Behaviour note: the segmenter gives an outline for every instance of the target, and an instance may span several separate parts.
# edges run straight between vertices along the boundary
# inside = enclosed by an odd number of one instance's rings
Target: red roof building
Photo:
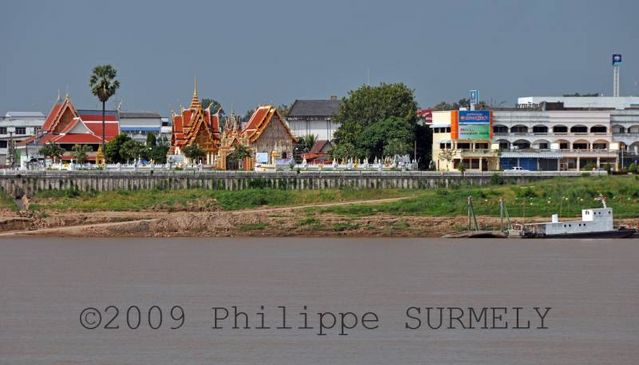
[[[173,114],[172,119],[172,128],[171,149],[170,153],[175,154],[182,154],[182,149],[187,146],[196,144],[206,151],[206,164],[212,164],[214,160],[220,144],[220,136],[219,111],[212,115],[210,107],[203,109],[198,95],[196,82],[194,89],[191,104],[188,108],[182,109],[180,114]]]
[[[88,153],[88,161],[95,161],[98,148],[102,141],[102,111],[96,110],[77,110],[67,95],[63,100],[58,100],[51,110],[46,119],[41,132],[37,135],[25,141],[21,145],[36,146],[40,147],[48,143],[54,143],[59,145],[66,151],[62,158],[66,160],[72,159],[72,149],[74,145],[89,145],[92,151]],[[117,112],[108,110],[105,114],[105,143],[114,138],[120,133],[119,122]]]

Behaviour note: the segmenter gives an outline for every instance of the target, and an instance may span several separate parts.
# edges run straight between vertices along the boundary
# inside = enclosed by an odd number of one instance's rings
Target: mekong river
[[[639,357],[639,240],[488,240],[255,238],[195,239],[85,239],[23,238],[0,240],[0,363],[7,364],[489,364],[637,364]]]

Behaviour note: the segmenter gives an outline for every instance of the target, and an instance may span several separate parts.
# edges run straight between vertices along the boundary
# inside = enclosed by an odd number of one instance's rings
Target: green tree
[[[248,157],[252,157],[252,151],[246,146],[239,144],[236,143],[234,146],[234,150],[228,156],[229,160],[241,161]]]
[[[195,162],[205,157],[205,151],[197,144],[192,144],[190,145],[186,146],[182,149],[183,155],[192,161]]]
[[[146,157],[145,154],[145,149],[143,144],[135,140],[129,139],[121,145],[119,153],[123,160],[127,161],[135,160],[138,158],[142,158]]]
[[[91,149],[88,145],[82,144],[75,144],[72,149],[73,153],[73,157],[78,164],[84,164],[87,160],[87,155],[91,150]]]
[[[55,163],[56,159],[60,159],[64,153],[64,150],[58,145],[54,143],[50,142],[49,142],[45,144],[45,145],[41,147],[40,152],[43,156],[50,158],[51,158]]]
[[[216,113],[219,109],[220,110],[222,114],[223,112],[221,104],[217,100],[209,98],[202,98],[201,103],[203,109],[207,109],[210,105],[212,113]]]
[[[125,158],[120,154],[122,145],[131,139],[127,134],[121,133],[106,144],[105,154],[105,158],[107,162],[112,163],[121,163],[126,162],[126,158]]]
[[[432,107],[434,111],[457,110],[461,108],[465,108],[470,109],[470,100],[467,98],[463,98],[458,101],[450,103],[443,101],[439,103]],[[475,106],[475,110],[487,110],[493,108],[490,104],[485,101],[479,101]]]
[[[105,143],[106,139],[105,134],[105,113],[106,103],[116,92],[120,85],[119,81],[115,79],[117,75],[117,71],[113,66],[106,64],[108,65],[99,65],[94,68],[89,80],[89,85],[94,96],[96,96],[102,103],[102,150],[106,151]]]
[[[277,109],[278,111],[283,118],[285,118],[287,117],[291,107],[291,105],[283,104],[282,104],[277,107]]]
[[[148,158],[156,163],[164,164],[167,160],[167,154],[169,150],[169,146],[166,138],[163,137],[158,140],[154,140],[154,144],[150,148],[148,155]],[[149,140],[147,140],[147,145],[148,147]]]
[[[156,146],[157,142],[157,141],[156,137],[154,133],[147,133],[146,137],[146,141],[145,145],[148,147],[152,147]]]
[[[334,147],[331,151],[331,156],[332,154],[333,159],[339,160],[343,160],[351,158],[356,157],[355,152],[355,147],[352,143],[348,142],[343,142]]]
[[[255,110],[256,109],[249,109],[249,111],[248,109],[242,118],[241,117],[241,122],[245,123],[249,121],[252,115],[254,114]]]
[[[362,131],[361,136],[356,147],[356,157],[363,158],[368,158],[390,156],[397,154],[408,154],[412,149],[415,133],[415,125],[404,119],[397,117],[391,117],[371,124]]]
[[[384,147],[390,139],[398,138],[407,145],[412,145],[417,118],[417,104],[414,96],[414,92],[403,83],[389,84],[382,83],[378,86],[371,86],[365,85],[355,90],[349,92],[348,96],[342,99],[335,121],[341,124],[340,128],[335,132],[335,141],[336,145],[334,156],[351,154],[347,157],[369,158],[382,156]],[[396,128],[399,132],[391,134],[383,133],[394,131]],[[347,144],[341,149],[340,144]],[[399,141],[394,141],[395,146]]]

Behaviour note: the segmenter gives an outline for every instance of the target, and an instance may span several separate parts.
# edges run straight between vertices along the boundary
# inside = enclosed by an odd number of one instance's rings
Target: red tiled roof
[[[266,106],[261,106],[254,112],[245,128],[242,130],[241,134],[248,137],[251,143],[260,136],[263,131],[273,119],[275,116],[280,121],[292,140],[296,140],[285,120],[281,116],[275,107],[271,105],[264,105]]]
[[[327,143],[329,143],[329,141],[327,140],[317,140],[309,152],[310,153],[319,154],[317,153],[322,153],[322,150]]]
[[[191,119],[192,115],[192,111],[189,109],[185,109],[182,115],[182,129],[188,128],[191,127],[191,123],[192,123]]]
[[[55,136],[54,142],[58,144],[98,144],[102,143],[102,139],[96,135],[90,134],[67,134]]]
[[[105,125],[105,137],[106,141],[116,137],[120,132],[119,123],[115,122],[106,122]],[[102,137],[102,122],[89,122],[83,121],[86,126],[91,130],[91,132],[98,136]]]
[[[80,114],[80,116],[85,122],[88,121],[97,121],[102,122],[102,115],[100,114],[90,114],[82,113],[84,114]],[[117,116],[112,114],[106,114],[105,117],[105,121],[108,122],[117,122],[118,120]]]
[[[54,105],[49,113],[45,122],[43,125],[43,130],[49,130],[51,129],[61,110],[63,105],[64,104],[59,102],[55,104]]]
[[[254,112],[244,129],[245,131],[257,129],[258,126],[260,125],[267,115],[271,107],[267,106],[261,106]]]

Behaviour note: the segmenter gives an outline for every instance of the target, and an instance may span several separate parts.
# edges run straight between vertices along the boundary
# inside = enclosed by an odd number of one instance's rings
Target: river
[[[0,240],[0,364],[15,364],[373,364],[636,364],[639,354],[639,240],[495,240],[251,238],[193,239],[85,239],[23,238]],[[436,329],[440,313],[442,325]]]

